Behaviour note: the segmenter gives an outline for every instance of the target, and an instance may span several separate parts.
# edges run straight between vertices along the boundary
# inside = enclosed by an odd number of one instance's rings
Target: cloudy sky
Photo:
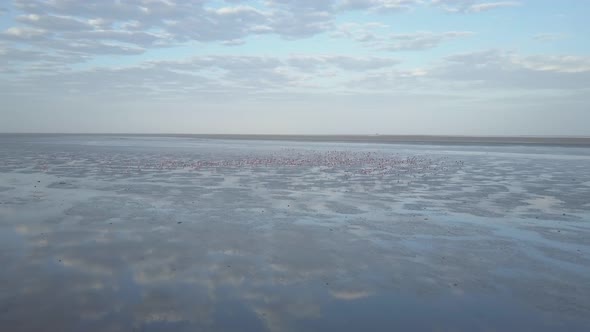
[[[560,135],[590,135],[590,25],[586,22],[590,9],[590,0],[524,0],[506,1],[482,0],[47,0],[0,0],[0,132],[129,132],[180,133],[354,134]]]

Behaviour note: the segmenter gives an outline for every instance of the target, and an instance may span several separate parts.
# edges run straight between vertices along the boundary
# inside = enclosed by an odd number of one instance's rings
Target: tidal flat
[[[419,144],[306,140],[252,140],[247,138],[128,135],[0,135],[0,331],[464,331],[590,331],[590,146],[438,143],[434,141]]]

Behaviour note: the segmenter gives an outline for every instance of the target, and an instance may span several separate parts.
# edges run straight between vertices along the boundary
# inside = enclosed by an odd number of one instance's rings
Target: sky
[[[590,136],[590,23],[590,0],[517,0],[513,1],[443,0],[219,0],[0,0],[0,132],[259,134],[348,134],[517,136]]]

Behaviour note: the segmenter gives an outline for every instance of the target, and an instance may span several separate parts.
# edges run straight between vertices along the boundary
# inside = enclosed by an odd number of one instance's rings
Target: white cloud
[[[385,13],[404,11],[409,10],[424,2],[420,0],[344,0],[339,4],[339,8],[343,10],[369,10],[374,12]]]
[[[379,22],[359,23],[349,22],[345,23],[339,24],[336,28],[330,35],[336,38],[348,38],[358,42],[365,42],[375,40],[379,38],[378,35],[377,30],[388,28],[389,26],[385,24]]]
[[[538,71],[546,71],[564,73],[581,73],[590,72],[590,57],[586,56],[564,56],[539,55],[535,56],[517,57],[512,57],[512,62],[521,66],[527,69]]]
[[[150,61],[118,68],[97,68],[73,71],[58,65],[60,58],[49,58],[41,60],[44,54],[28,50],[11,49],[0,51],[0,60],[7,63],[35,63],[45,61],[45,65],[38,68],[32,65],[26,66],[28,75],[21,75],[13,70],[9,73],[15,77],[5,79],[1,94],[31,94],[72,96],[77,95],[100,99],[108,96],[111,100],[158,99],[190,99],[226,101],[229,94],[233,101],[243,99],[255,100],[275,95],[280,98],[286,94],[314,94],[337,95],[342,93],[367,94],[382,92],[414,93],[421,91],[437,91],[443,93],[474,91],[484,88],[493,91],[522,89],[531,90],[546,89],[565,91],[576,89],[590,89],[590,58],[581,56],[530,56],[498,51],[489,51],[460,54],[447,57],[441,62],[414,68],[400,67],[400,60],[390,57],[300,54],[282,57],[272,56],[243,56],[223,55],[199,56],[181,60],[168,60]]]
[[[67,16],[45,15],[31,14],[26,15],[22,15],[17,17],[17,21],[25,24],[43,29],[47,29],[53,31],[71,31],[90,30],[94,27],[90,23]]]
[[[319,31],[331,17],[325,12],[315,10],[317,6],[310,8],[302,8],[297,1],[290,5],[272,5],[263,10],[241,4],[217,8],[207,7],[208,1],[154,1],[134,0],[122,2],[116,1],[95,1],[73,2],[64,0],[46,1],[33,1],[17,0],[14,7],[23,12],[16,21],[27,26],[41,28],[58,33],[64,31],[73,32],[103,30],[126,32],[130,30],[142,30],[150,33],[158,31],[170,39],[180,41],[192,40],[203,41],[221,41],[234,40],[258,33],[271,33],[284,34],[290,38],[304,36]],[[58,34],[56,39],[64,37]],[[299,23],[300,29],[294,26]],[[265,26],[269,29],[260,29]]]
[[[234,99],[245,98],[254,98],[258,95],[309,90],[317,92],[337,88],[352,75],[363,75],[373,71],[390,70],[401,61],[387,57],[356,57],[337,55],[294,55],[283,57],[213,55],[195,57],[183,60],[150,61],[135,65],[118,68],[97,68],[74,71],[63,69],[45,73],[40,72],[36,77],[18,77],[12,81],[6,81],[12,86],[3,88],[2,94],[29,93],[50,95],[58,93],[65,96],[79,94],[101,98],[105,96],[115,99],[129,99],[142,98],[159,99],[196,98],[226,100],[227,95],[232,95]],[[14,59],[20,57],[35,61],[40,54],[22,51],[0,53],[0,58]]]
[[[466,12],[475,12],[475,13],[487,11],[499,8],[506,7],[510,7],[519,6],[520,4],[521,3],[510,1],[503,1],[503,2],[481,3],[472,5],[467,8]]]
[[[376,45],[377,48],[390,51],[403,51],[422,50],[434,48],[438,46],[443,42],[463,37],[467,37],[473,35],[473,32],[465,31],[451,31],[449,32],[440,33],[426,32],[411,33],[405,34],[393,34],[383,40],[379,41]]]
[[[146,101],[181,100],[188,105],[215,103],[227,105],[235,100],[269,104],[269,109],[304,100],[319,100],[328,106],[332,100],[341,103],[341,96],[349,96],[360,110],[361,102],[378,104],[374,100],[403,100],[408,107],[417,104],[424,109],[443,98],[471,98],[477,101],[484,94],[499,96],[524,91],[530,94],[565,94],[575,92],[580,105],[586,102],[580,91],[590,88],[588,57],[567,55],[555,56],[527,53],[522,45],[523,54],[500,51],[472,52],[473,40],[481,48],[505,47],[503,39],[464,16],[448,17],[444,12],[474,14],[521,5],[516,1],[439,0],[158,0],[99,1],[43,0],[15,0],[8,13],[10,17],[0,30],[0,94],[7,98],[37,97],[58,103],[78,97],[82,106],[88,100],[108,100],[112,104],[136,100]],[[530,37],[539,42],[552,42],[566,37],[556,33],[544,33]],[[417,19],[424,14],[446,16],[443,21],[423,22]],[[415,98],[418,93],[434,95],[433,99]],[[468,53],[448,56],[455,49]],[[481,38],[470,37],[479,33],[481,28]],[[495,22],[485,21],[485,27]],[[350,107],[348,101],[341,106]],[[481,16],[481,20],[493,18]]]
[[[529,89],[551,89],[568,91],[574,89],[590,89],[590,57],[574,56],[525,56],[492,50],[490,51],[461,54],[447,57],[445,62],[431,71],[430,76],[447,81],[456,81],[471,82],[477,86],[510,89],[514,88]]]
[[[559,33],[541,33],[533,36],[533,39],[539,42],[548,43],[556,41],[559,41],[567,38],[567,35]]]
[[[521,2],[511,1],[483,2],[472,0],[432,0],[430,4],[443,8],[446,12],[457,13],[478,13],[506,7],[513,7],[521,5]]]
[[[377,50],[388,51],[414,51],[431,49],[437,47],[441,44],[455,39],[467,37],[474,35],[474,33],[469,31],[450,31],[437,33],[427,31],[411,33],[397,33],[385,34],[384,29],[388,26],[373,24],[349,24],[340,25],[337,30],[331,35],[336,38],[348,38],[367,46]]]
[[[47,35],[47,31],[42,29],[25,27],[12,27],[3,31],[0,35],[0,41],[2,37],[3,38],[9,40],[15,40],[20,41],[33,40],[42,38]]]
[[[306,70],[322,68],[333,66],[343,70],[352,71],[363,71],[372,69],[387,68],[399,64],[399,60],[391,58],[379,57],[361,57],[339,56],[299,56],[295,55],[288,58],[287,63],[292,66],[297,68]]]
[[[372,293],[365,290],[332,290],[334,291],[330,291],[331,295],[335,298],[339,300],[351,301],[366,298],[372,295]]]
[[[164,47],[192,41],[205,42],[220,42],[226,45],[237,45],[244,42],[248,36],[274,34],[289,39],[295,39],[309,37],[332,29],[335,15],[335,8],[333,1],[286,1],[270,0],[255,6],[238,1],[229,1],[225,6],[217,7],[213,1],[155,0],[103,1],[84,1],[74,2],[66,0],[44,1],[14,0],[15,16],[15,25],[0,33],[0,41],[11,41],[28,42],[30,47],[64,53],[75,52],[89,58],[95,55],[114,54],[138,54],[144,52],[146,47]]]
[[[228,1],[220,3],[206,0],[133,0],[125,1],[15,0],[12,7],[15,17],[14,25],[0,32],[0,41],[26,43],[31,50],[44,51],[65,58],[86,61],[100,55],[137,55],[154,48],[168,47],[191,42],[218,42],[229,47],[247,43],[248,37],[273,34],[290,40],[309,37],[328,32],[334,35],[344,36],[348,34],[355,40],[366,44],[378,50],[396,51],[429,49],[438,46],[441,42],[468,35],[466,32],[408,33],[383,37],[371,30],[375,27],[368,24],[362,29],[347,32],[342,29],[343,25],[336,27],[336,18],[342,11],[355,10],[384,13],[410,9],[429,3],[422,0],[332,0],[325,1],[299,0]],[[435,0],[434,4],[445,8],[450,7],[466,12],[474,12],[516,4],[512,2],[477,3],[469,0]]]

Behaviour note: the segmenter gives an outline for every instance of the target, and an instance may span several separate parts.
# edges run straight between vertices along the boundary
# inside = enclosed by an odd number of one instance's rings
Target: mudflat
[[[306,331],[492,331],[589,331],[590,323],[590,149],[583,144],[542,142],[454,141],[395,141],[387,136],[364,137],[288,136],[36,135],[0,135],[0,331]]]

